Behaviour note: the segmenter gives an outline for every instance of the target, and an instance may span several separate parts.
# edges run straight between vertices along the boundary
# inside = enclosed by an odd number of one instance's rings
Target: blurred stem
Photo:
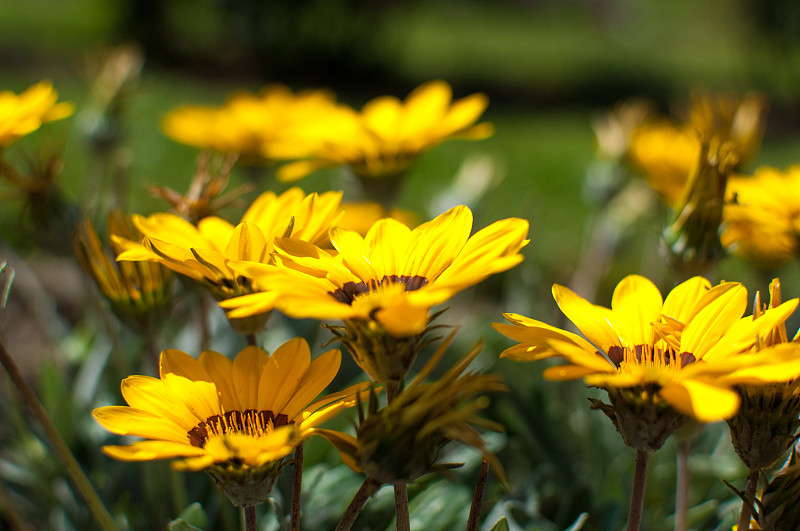
[[[394,484],[395,509],[396,515],[396,525],[397,531],[410,531],[410,522],[408,502],[407,484],[404,482],[399,482]]]
[[[387,381],[386,384],[387,403],[391,403],[394,399],[397,393],[398,385],[399,385],[397,381]]]
[[[155,341],[153,338],[149,338],[146,343],[146,347],[149,358],[153,366],[156,375],[160,374],[160,358],[157,346]]]
[[[675,531],[686,531],[688,523],[687,517],[689,502],[689,489],[691,481],[691,471],[689,465],[689,457],[691,450],[692,439],[682,440],[678,443],[677,462],[676,495],[675,523],[674,527]]]
[[[480,470],[470,510],[467,527],[467,531],[477,531],[478,529],[485,488],[488,480],[489,465],[485,458],[483,458],[481,464]]]
[[[248,347],[249,346],[257,346],[257,338],[256,334],[246,334],[246,339]]]
[[[256,510],[255,506],[248,506],[244,507],[245,521],[245,531],[257,531],[256,514]]]
[[[83,471],[32,389],[22,376],[16,364],[7,351],[4,344],[0,341],[0,360],[7,371],[12,381],[30,410],[41,424],[77,488],[89,506],[92,513],[102,528],[108,531],[118,531],[117,526]]]
[[[759,476],[759,469],[753,469],[748,473],[745,497],[748,500],[753,500],[756,494]],[[752,502],[743,502],[738,522],[738,531],[746,531],[750,529],[751,511]]]
[[[367,477],[364,482],[355,495],[342,517],[335,531],[349,531],[363,508],[368,498],[374,494],[378,489],[380,484],[371,477]]]
[[[291,531],[299,531],[300,527],[301,505],[302,484],[303,462],[303,442],[296,447],[294,463],[294,476],[292,496],[291,521]]]
[[[645,489],[647,464],[649,459],[649,452],[645,450],[637,449],[635,460],[635,466],[633,487],[631,496],[628,521],[626,531],[639,531],[643,514],[644,495]]]

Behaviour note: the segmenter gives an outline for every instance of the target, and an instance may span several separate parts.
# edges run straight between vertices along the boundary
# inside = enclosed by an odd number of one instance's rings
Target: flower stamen
[[[236,410],[226,412],[222,415],[214,415],[209,417],[190,430],[187,435],[192,446],[204,448],[209,438],[225,434],[230,432],[247,434],[254,437],[258,437],[273,431],[278,427],[290,424],[288,417],[282,413],[276,416],[272,411],[248,409],[243,412]]]

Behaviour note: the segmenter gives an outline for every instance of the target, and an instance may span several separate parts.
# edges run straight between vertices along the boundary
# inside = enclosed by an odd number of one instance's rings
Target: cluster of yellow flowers
[[[245,336],[250,345],[233,358],[206,349],[197,358],[176,350],[164,349],[158,362],[159,377],[131,376],[121,383],[126,405],[96,408],[93,416],[110,432],[144,438],[131,444],[105,446],[107,455],[126,461],[177,458],[175,468],[206,471],[236,505],[251,508],[267,499],[288,455],[314,433],[329,439],[352,469],[369,474],[367,485],[393,484],[401,501],[406,483],[433,469],[440,446],[453,438],[476,448],[503,473],[474,426],[494,429],[499,426],[474,415],[486,404],[480,394],[505,389],[498,375],[475,375],[465,370],[480,348],[474,349],[435,383],[423,383],[452,341],[452,334],[408,386],[412,365],[437,326],[433,309],[463,290],[522,262],[529,222],[519,218],[503,219],[473,233],[473,214],[467,206],[457,206],[421,224],[388,216],[398,187],[381,185],[383,205],[348,208],[341,192],[307,193],[296,187],[279,194],[264,190],[235,225],[209,209],[220,185],[206,198],[204,211],[191,219],[167,211],[128,219],[116,212],[109,223],[112,251],[105,250],[90,223],[81,225],[75,244],[78,255],[116,312],[144,333],[169,300],[173,273],[204,289],[220,304],[234,330]],[[776,463],[794,443],[799,411],[800,341],[788,340],[784,323],[798,306],[798,298],[782,303],[779,282],[772,284],[769,303],[746,317],[747,289],[737,281],[713,284],[700,275],[689,275],[664,298],[658,287],[644,276],[629,275],[616,286],[610,308],[595,305],[563,285],[553,285],[554,300],[583,336],[515,313],[504,314],[510,324],[494,323],[495,329],[518,343],[500,355],[518,362],[560,358],[568,363],[545,368],[546,380],[579,380],[608,392],[609,402],[591,402],[611,419],[626,444],[637,450],[637,466],[685,422],[728,420],[736,449],[751,470],[761,470]],[[772,264],[796,255],[800,223],[800,166],[783,173],[762,167],[751,178],[731,174],[754,156],[761,139],[763,99],[757,96],[718,99],[697,97],[688,120],[678,125],[640,113],[608,122],[618,125],[625,149],[613,148],[614,154],[641,171],[676,214],[664,233],[671,264],[681,273],[711,266],[725,247]],[[325,166],[347,166],[362,182],[399,181],[422,151],[453,138],[480,139],[492,134],[492,124],[477,122],[488,103],[481,93],[453,102],[449,84],[435,80],[416,89],[403,101],[386,95],[368,102],[360,112],[340,103],[327,91],[292,92],[284,86],[269,86],[258,94],[235,94],[219,108],[193,106],[176,109],[163,120],[164,132],[180,142],[250,161],[287,162],[276,175],[291,182]],[[342,326],[327,326],[370,380],[319,398],[339,371],[341,352],[333,349],[312,359],[306,339],[292,338],[270,354],[256,345],[275,309],[292,318],[342,321]],[[20,95],[0,92],[0,148],[71,111],[45,82]],[[355,436],[318,427],[338,412],[358,405],[360,422]],[[642,498],[631,501],[630,529],[639,528]],[[377,393],[385,389],[387,405],[379,406]],[[764,403],[783,412],[764,411]]]

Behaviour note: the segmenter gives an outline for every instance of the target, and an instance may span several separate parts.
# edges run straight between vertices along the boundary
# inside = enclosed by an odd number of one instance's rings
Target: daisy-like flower
[[[671,291],[665,300],[652,282],[641,276],[631,275],[622,280],[614,290],[611,309],[592,304],[565,287],[555,284],[553,291],[556,302],[567,317],[579,328],[586,338],[516,314],[504,314],[512,324],[494,323],[494,329],[520,343],[505,350],[501,355],[517,361],[530,361],[559,356],[570,363],[545,369],[544,377],[553,380],[583,379],[589,385],[605,389],[611,400],[611,406],[594,400],[594,405],[609,415],[628,446],[647,451],[657,450],[687,416],[705,422],[727,419],[736,414],[740,400],[734,388],[736,379],[720,380],[739,369],[765,380],[782,381],[770,358],[745,353],[759,337],[763,338],[794,311],[799,300],[794,299],[764,312],[757,318],[743,317],[747,304],[747,291],[740,283],[726,282],[712,288],[707,280],[696,276]]]
[[[660,119],[644,124],[632,135],[629,154],[633,166],[639,169],[650,184],[668,205],[675,205],[681,198],[687,180],[700,155],[702,142],[715,138],[721,142],[730,142],[734,144],[738,163],[747,163],[759,149],[763,133],[765,101],[763,97],[753,92],[739,98],[725,95],[715,96],[700,94],[693,96],[688,118],[680,124],[668,119]]]
[[[101,243],[91,222],[86,220],[79,225],[77,234],[73,241],[76,254],[84,269],[95,282],[103,296],[109,301],[114,312],[134,329],[142,331],[152,331],[152,326],[159,322],[164,309],[170,304],[173,277],[171,271],[154,262],[115,262],[114,258],[119,249],[111,242],[110,249]],[[136,239],[137,235],[129,217],[116,209],[108,215],[108,234],[124,238]]]
[[[761,167],[751,176],[737,176],[729,179],[727,197],[729,201],[725,206],[724,217],[726,228],[722,236],[723,243],[735,253],[753,260],[768,267],[779,265],[798,255],[798,238],[800,238],[800,166],[793,166],[784,171],[769,167]]]
[[[370,101],[358,112],[344,109],[325,115],[305,131],[305,137],[311,151],[304,160],[285,165],[278,170],[278,177],[286,182],[299,179],[320,168],[331,166],[349,166],[361,180],[398,176],[406,171],[420,153],[450,139],[484,139],[492,134],[493,126],[486,122],[475,124],[489,103],[485,94],[477,93],[453,102],[451,87],[444,81],[438,80],[426,83],[415,89],[402,102],[393,96],[381,96]]]
[[[306,91],[295,94],[284,85],[267,85],[258,95],[242,92],[231,95],[221,107],[192,105],[176,108],[165,117],[162,126],[166,135],[178,142],[223,153],[236,153],[251,161],[270,161],[277,157],[290,158],[304,155],[307,149],[299,144],[293,128],[320,118],[337,107],[333,95],[325,90]]]
[[[280,263],[275,265],[238,262],[233,266],[242,275],[267,290],[280,292],[279,309],[294,318],[343,319],[346,327],[337,334],[344,339],[359,365],[376,381],[391,381],[401,379],[412,363],[429,321],[429,310],[464,289],[481,281],[490,275],[513,267],[524,258],[518,251],[527,244],[528,221],[518,218],[510,218],[496,222],[470,236],[473,215],[466,206],[458,206],[413,229],[391,218],[378,221],[364,237],[353,231],[334,226],[330,232],[330,239],[338,253],[330,253],[308,243],[287,239],[276,240]],[[255,294],[221,302],[231,317],[245,317],[261,313],[272,304],[268,295]]]
[[[57,102],[57,93],[49,81],[41,81],[19,94],[8,91],[0,91],[0,149],[6,147],[22,137],[37,130],[43,123],[58,120],[70,116],[74,111],[74,106],[67,102]]]
[[[141,461],[180,458],[172,464],[178,470],[206,470],[236,506],[253,506],[265,501],[282,467],[282,459],[313,433],[319,424],[356,403],[355,395],[364,389],[365,384],[358,384],[342,391],[314,400],[334,378],[339,368],[341,356],[339,350],[331,350],[311,360],[309,347],[301,337],[286,342],[271,355],[256,347],[247,347],[232,360],[217,352],[205,351],[197,359],[178,350],[166,350],[161,354],[160,377],[132,376],[122,381],[122,395],[129,406],[110,406],[94,409],[93,416],[105,429],[120,435],[134,435],[145,439],[126,445],[105,446],[102,451],[113,458],[125,461]]]
[[[267,191],[257,198],[245,213],[240,223],[236,226],[216,216],[205,217],[195,225],[173,214],[159,213],[146,217],[133,215],[133,223],[144,236],[141,243],[130,240],[115,239],[126,250],[118,256],[117,260],[155,261],[180,274],[196,280],[206,287],[218,301],[255,292],[251,279],[243,277],[230,267],[230,261],[246,260],[267,263],[273,260],[275,237],[287,237],[307,242],[320,242],[326,238],[329,227],[338,217],[341,192],[305,195],[299,188],[293,188],[279,195]],[[268,298],[274,303],[276,293],[261,293],[263,304]],[[230,321],[235,328],[244,321]],[[257,323],[252,327],[261,329]]]

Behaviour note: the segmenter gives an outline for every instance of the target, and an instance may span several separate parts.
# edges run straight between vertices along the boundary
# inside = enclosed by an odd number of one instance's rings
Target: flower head
[[[109,301],[114,312],[124,321],[137,330],[146,329],[158,322],[163,309],[167,308],[171,299],[171,285],[173,277],[170,271],[158,263],[146,262],[115,262],[114,258],[119,249],[112,241],[109,249],[101,243],[91,222],[86,220],[79,225],[77,234],[73,241],[76,253],[84,269],[95,282],[103,296]],[[108,217],[108,231],[111,236],[130,239],[137,239],[138,235],[129,218],[120,211],[111,211]]]
[[[528,221],[516,217],[496,222],[471,236],[472,214],[468,207],[460,206],[447,211],[433,220],[412,229],[393,219],[384,219],[376,222],[364,238],[354,231],[336,227],[330,230],[330,239],[338,253],[333,254],[307,243],[286,239],[276,240],[280,264],[274,265],[237,262],[234,266],[240,274],[266,289],[281,292],[278,304],[281,311],[294,318],[342,319],[353,334],[369,342],[381,337],[391,342],[420,336],[428,325],[430,308],[445,301],[453,295],[495,273],[509,269],[521,261],[520,249],[527,244]],[[222,302],[231,317],[245,317],[262,312],[262,293]],[[360,362],[361,366],[378,381],[396,380],[398,375],[376,374],[375,363]],[[363,355],[355,359],[368,359],[376,355],[373,348],[365,347]],[[408,368],[396,367],[403,374]],[[405,360],[410,364],[414,355]]]
[[[314,432],[317,426],[343,409],[355,405],[354,395],[365,387],[360,385],[314,400],[333,379],[338,371],[341,356],[338,350],[331,350],[311,360],[309,347],[303,338],[295,338],[285,343],[271,355],[256,347],[247,347],[232,360],[217,352],[205,351],[197,358],[176,350],[166,350],[161,354],[160,377],[132,376],[122,381],[122,394],[129,406],[106,406],[93,411],[94,418],[106,429],[119,435],[135,435],[145,439],[128,445],[106,446],[102,450],[113,458],[128,461],[181,458],[172,467],[179,469],[207,471],[229,495],[234,494],[241,497],[231,500],[237,505],[256,505],[248,498],[260,483],[278,475],[283,458]]]
[[[481,451],[486,459],[493,464],[501,479],[505,480],[502,468],[494,455],[488,450],[475,426],[501,431],[500,425],[476,416],[477,412],[488,405],[488,399],[481,394],[507,390],[500,375],[467,372],[466,368],[481,350],[481,344],[477,345],[435,382],[423,383],[425,378],[439,361],[454,338],[454,332],[440,346],[417,377],[385,407],[378,409],[376,397],[371,397],[367,414],[359,410],[360,422],[356,437],[337,432],[320,431],[338,448],[345,463],[358,472],[364,471],[380,483],[408,482],[435,469],[440,449],[449,441],[457,440]]]
[[[562,286],[553,286],[553,294],[561,310],[583,333],[586,338],[516,314],[504,314],[512,324],[494,324],[495,329],[520,343],[505,350],[501,355],[517,361],[530,361],[559,356],[570,363],[545,369],[544,378],[555,380],[583,379],[587,384],[608,390],[613,405],[594,404],[611,416],[627,444],[636,448],[652,450],[659,448],[666,438],[681,422],[675,413],[706,422],[730,418],[739,408],[739,395],[731,388],[736,383],[719,379],[740,369],[766,380],[778,377],[768,358],[742,354],[790,315],[797,305],[796,299],[766,311],[756,319],[742,316],[747,304],[746,289],[738,283],[726,282],[712,288],[706,279],[695,277],[677,286],[664,300],[658,289],[644,277],[632,275],[622,280],[615,289],[611,309],[594,305]],[[642,417],[647,417],[647,435],[641,435]]]
[[[254,201],[236,226],[216,216],[205,217],[195,225],[173,214],[159,213],[148,217],[134,216],[133,222],[144,237],[141,243],[128,240],[116,239],[126,250],[118,256],[118,260],[133,260],[156,261],[180,274],[196,280],[206,287],[218,301],[255,292],[251,279],[243,277],[230,267],[231,261],[245,260],[268,263],[273,260],[274,242],[277,237],[288,237],[305,242],[319,242],[325,238],[330,224],[336,220],[341,193],[330,192],[306,195],[298,188],[293,188],[279,195],[266,191]],[[265,296],[273,301],[275,293]]]
[[[761,167],[751,176],[736,176],[729,180],[727,196],[728,200],[724,210],[724,217],[726,228],[722,236],[723,243],[735,253],[752,259],[761,264],[768,266],[778,265],[789,260],[798,255],[798,239],[800,239],[800,166],[793,166],[783,172],[769,167]]]
[[[6,147],[22,137],[38,129],[43,123],[58,120],[69,116],[75,111],[72,103],[62,102],[57,103],[57,93],[49,81],[41,81],[19,94],[8,91],[0,91],[0,149]]]
[[[351,109],[341,108],[334,112],[323,115],[320,121],[311,124],[305,131],[305,139],[310,149],[304,160],[285,165],[278,170],[278,177],[286,182],[300,179],[316,169],[329,166],[349,166],[360,178],[377,178],[395,176],[406,171],[419,153],[450,139],[481,139],[492,135],[492,125],[486,122],[475,124],[488,104],[486,95],[478,93],[453,102],[451,88],[445,81],[431,81],[413,90],[403,102],[392,96],[382,96],[369,101],[359,113]]]
[[[252,161],[301,156],[306,149],[299,144],[294,129],[299,125],[306,124],[323,116],[337,107],[333,97],[329,92],[322,90],[306,91],[295,94],[283,85],[268,85],[258,95],[242,92],[231,95],[221,107],[193,105],[176,108],[163,119],[163,130],[167,136],[182,143],[227,154],[237,154]]]

